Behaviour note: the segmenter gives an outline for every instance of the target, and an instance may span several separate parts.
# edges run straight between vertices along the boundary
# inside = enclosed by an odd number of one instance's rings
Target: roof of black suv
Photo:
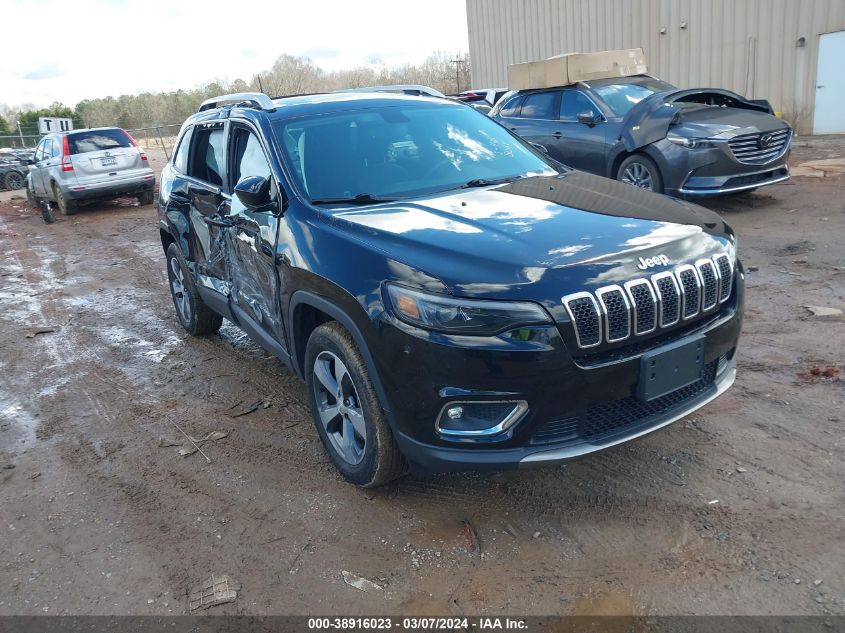
[[[362,92],[344,92],[340,93],[322,93],[272,98],[273,110],[267,110],[235,104],[202,111],[191,116],[188,121],[215,119],[217,113],[239,107],[255,112],[264,112],[271,118],[288,119],[315,114],[339,113],[377,106],[399,105],[414,102],[457,107],[464,107],[460,103],[432,97],[414,96],[396,93]]]

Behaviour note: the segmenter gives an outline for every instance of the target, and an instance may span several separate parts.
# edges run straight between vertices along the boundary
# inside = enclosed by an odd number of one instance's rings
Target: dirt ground
[[[242,587],[236,600],[206,613],[271,614],[845,614],[845,467],[843,460],[845,321],[813,319],[803,305],[845,307],[845,178],[834,170],[804,169],[806,175],[750,195],[705,203],[724,214],[740,235],[740,253],[748,270],[746,319],[735,388],[693,416],[635,443],[559,468],[478,476],[469,474],[404,479],[377,491],[359,491],[339,479],[324,453],[307,409],[303,385],[229,323],[212,339],[190,338],[179,326],[169,294],[152,207],[99,205],[48,226],[18,198],[0,203],[0,614],[187,614],[187,591],[211,574],[227,574]],[[845,157],[845,137],[796,141],[792,164]],[[174,423],[196,438],[221,429],[230,435],[202,446],[211,463],[198,454],[182,457],[177,446],[159,446],[184,440]],[[366,593],[343,583],[342,570],[368,578],[382,587]],[[465,521],[475,530],[481,553],[468,552]],[[257,400],[269,405],[235,418]],[[41,325],[56,331],[26,337]]]

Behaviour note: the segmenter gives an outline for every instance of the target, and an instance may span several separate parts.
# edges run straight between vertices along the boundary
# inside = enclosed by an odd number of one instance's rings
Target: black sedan
[[[597,80],[559,88],[513,91],[504,96],[490,112],[491,116],[509,129],[566,165],[612,178],[652,191],[685,198],[743,192],[789,179],[787,163],[792,131],[787,123],[776,117],[767,101],[746,99],[730,91],[718,89],[679,89],[652,76],[639,76]]]

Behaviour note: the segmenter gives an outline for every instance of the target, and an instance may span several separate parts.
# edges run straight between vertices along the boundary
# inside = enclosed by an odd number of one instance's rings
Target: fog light
[[[436,430],[446,439],[480,439],[493,438],[504,433],[522,419],[528,410],[527,402],[521,401],[499,401],[451,402],[444,406],[436,422]]]
[[[447,408],[447,415],[449,419],[454,420],[459,419],[463,417],[464,411],[461,406],[455,406]]]

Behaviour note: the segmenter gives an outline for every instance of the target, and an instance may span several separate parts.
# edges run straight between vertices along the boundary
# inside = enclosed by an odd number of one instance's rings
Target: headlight
[[[495,301],[465,299],[426,293],[392,284],[388,284],[387,289],[394,313],[400,320],[418,327],[456,334],[475,335],[494,335],[513,328],[532,325],[551,324],[551,319],[544,309],[537,304],[525,302]]]
[[[666,137],[671,143],[685,147],[689,149],[711,148],[716,146],[716,144],[713,140],[704,138],[692,138],[679,135],[670,132]]]

